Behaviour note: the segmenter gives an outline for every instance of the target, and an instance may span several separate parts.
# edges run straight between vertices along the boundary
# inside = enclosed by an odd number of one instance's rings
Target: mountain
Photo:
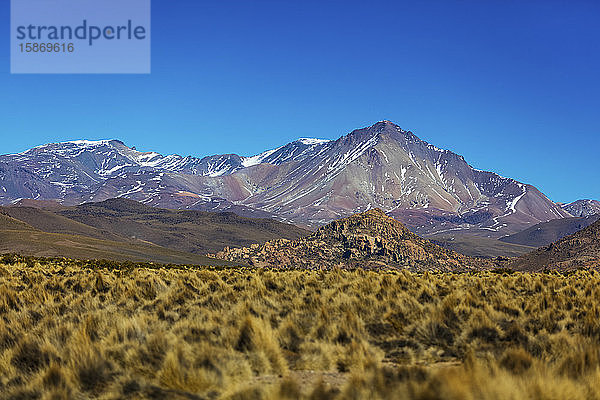
[[[361,268],[370,269],[407,268],[414,271],[435,270],[457,271],[492,266],[487,261],[470,258],[442,248],[412,233],[402,224],[378,209],[374,209],[335,221],[320,228],[309,236],[292,241],[281,239],[245,248],[226,249],[216,254],[217,258],[234,262],[247,263],[254,266],[286,269],[291,268],[328,269],[335,267]]]
[[[468,229],[486,235],[500,236],[504,232],[517,232],[532,224],[551,219],[565,217],[569,215],[533,187],[492,173],[477,170],[469,166],[463,158],[449,151],[438,149],[388,121],[383,121],[368,128],[357,130],[335,141],[316,143],[301,151],[297,160],[287,158],[284,163],[260,164],[252,168],[240,170],[227,178],[236,180],[238,184],[235,191],[243,195],[233,200],[250,207],[261,209],[293,221],[314,225],[321,225],[335,219],[374,207],[379,207],[409,225],[412,230],[421,234],[452,230]],[[424,224],[412,224],[405,216],[406,211],[415,213],[428,221]],[[231,198],[231,193],[221,193],[224,197]],[[229,190],[235,185],[230,183]]]
[[[571,270],[579,268],[594,269],[600,269],[600,219],[596,222],[580,231],[547,246],[540,248],[535,251],[518,258],[510,263],[510,267],[516,270],[533,271],[540,271],[546,269]]]
[[[337,140],[301,139],[251,157],[244,157],[233,154],[196,158],[137,151],[116,140],[94,141],[78,141],[45,145],[17,154],[0,156],[0,203],[8,204],[23,198],[42,200],[59,200],[64,206],[123,197],[161,208],[213,211],[230,211],[243,216],[273,218],[309,227],[318,227],[336,219],[377,207],[403,222],[412,230],[421,235],[458,231],[496,238],[518,232],[538,223],[571,215],[549,199],[533,186],[473,168],[460,156],[450,151],[437,148],[389,121],[381,121],[369,127],[353,131]]]
[[[546,246],[567,236],[575,233],[585,228],[600,219],[600,215],[595,214],[586,217],[557,219],[535,225],[521,232],[501,238],[500,241],[508,243],[517,244],[528,246],[536,247]]]
[[[78,206],[64,207],[58,210],[49,210],[30,207],[0,207],[0,213],[23,222],[36,229],[47,233],[76,235],[84,237],[124,243],[143,243],[163,247],[170,250],[200,255],[217,251],[229,246],[248,246],[254,243],[261,243],[277,238],[295,239],[309,234],[310,232],[292,225],[282,223],[269,219],[252,219],[239,216],[233,213],[215,213],[186,210],[170,210],[155,208],[127,199],[111,199],[97,203],[86,203]]]
[[[596,215],[600,214],[600,201],[594,200],[584,199],[586,200],[578,200],[574,202],[562,205],[563,209],[568,212],[572,215],[576,217],[587,217],[592,215]]]

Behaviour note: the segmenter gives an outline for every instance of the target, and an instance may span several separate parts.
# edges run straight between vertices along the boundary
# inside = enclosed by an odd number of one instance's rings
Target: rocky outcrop
[[[415,271],[435,270],[450,271],[460,271],[491,267],[493,262],[467,257],[442,248],[412,233],[403,225],[377,208],[330,223],[308,236],[297,240],[274,240],[261,245],[254,245],[244,248],[227,248],[214,256],[225,260],[247,263],[255,267],[288,268],[329,269],[336,267],[374,269],[394,269],[405,268]]]

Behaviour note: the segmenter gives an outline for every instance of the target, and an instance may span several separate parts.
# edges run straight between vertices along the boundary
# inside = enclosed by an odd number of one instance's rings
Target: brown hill
[[[387,268],[406,268],[417,271],[432,270],[458,271],[493,266],[490,261],[467,257],[440,247],[412,233],[402,224],[378,209],[374,209],[330,223],[308,236],[297,240],[274,240],[261,245],[256,244],[246,248],[226,249],[215,256],[230,261],[245,262],[251,265],[263,267],[325,269],[336,267],[376,269]]]
[[[567,236],[576,233],[600,219],[600,215],[592,215],[584,217],[576,217],[550,220],[533,226],[521,232],[498,239],[503,242],[528,246],[536,248],[546,246]]]
[[[536,271],[547,269],[570,270],[579,268],[594,269],[600,269],[600,219],[598,221],[578,232],[549,245],[538,249],[515,260],[510,265],[510,267],[517,270]]]
[[[0,254],[9,253],[14,253],[26,256],[53,257],[66,257],[80,259],[107,259],[119,261],[124,261],[208,265],[233,265],[221,260],[217,260],[200,255],[169,249],[140,241],[132,241],[123,240],[117,241],[100,239],[82,235],[44,232],[5,214],[0,209]]]
[[[135,201],[126,199],[111,199],[102,202],[85,204],[65,209],[57,213],[62,216],[102,231],[106,231],[124,238],[144,240],[168,248],[198,254],[214,253],[227,246],[248,246],[254,243],[261,243],[278,238],[295,239],[308,235],[310,231],[288,224],[265,218],[250,218],[242,217],[230,212],[207,212],[191,210],[173,210],[151,207]]]
[[[88,203],[77,206],[54,209],[45,209],[30,207],[0,207],[0,212],[20,221],[24,222],[39,230],[47,233],[70,234],[97,239],[128,243],[140,241],[183,252],[205,255],[222,249],[227,246],[248,246],[253,243],[261,243],[278,238],[296,239],[308,235],[310,231],[270,219],[241,217],[233,213],[193,211],[189,210],[170,210],[151,207],[135,201],[126,199],[112,199],[97,203]]]
[[[21,231],[36,230],[32,227],[24,222],[14,218],[7,214],[0,208],[0,229],[5,230],[12,230]]]
[[[161,264],[176,264],[212,266],[228,265],[232,266],[237,264],[225,262],[204,256],[169,249],[147,243],[121,242],[102,240],[76,235],[48,233],[35,230],[20,231],[12,230],[5,230],[0,227],[0,254],[13,253],[25,256],[46,257],[64,257],[83,260],[94,259],[101,259],[118,261],[151,262]]]
[[[97,239],[119,241],[124,241],[124,237],[114,234],[109,231],[97,229],[91,226],[73,220],[61,215],[56,211],[52,211],[45,209],[37,208],[30,206],[12,206],[10,207],[0,207],[0,212],[25,223],[40,231],[48,233],[69,234],[78,235]]]
[[[170,210],[155,208],[127,199],[113,199],[98,203],[89,203],[71,207],[46,207],[43,203],[29,202],[27,207],[20,206],[0,207],[0,253],[15,253],[32,256],[59,256],[81,259],[107,259],[121,261],[147,261],[161,263],[216,265],[231,264],[224,261],[206,257],[206,253],[218,251],[226,246],[244,246],[277,238],[295,239],[311,233],[298,227],[268,219],[243,218],[232,213],[217,213],[181,210]]]

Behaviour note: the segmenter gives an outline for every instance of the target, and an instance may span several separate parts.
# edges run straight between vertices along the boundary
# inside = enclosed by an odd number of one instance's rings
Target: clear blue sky
[[[200,156],[221,153],[253,154],[300,137],[333,138],[383,119],[389,119],[431,143],[463,155],[473,166],[533,184],[554,200],[566,202],[582,198],[600,198],[600,3],[596,1],[386,1],[235,1],[153,0],[152,43],[152,74],[147,76],[109,75],[13,75],[9,75],[9,1],[2,1],[0,47],[0,153],[17,152],[46,142],[79,139],[118,138],[137,149]]]

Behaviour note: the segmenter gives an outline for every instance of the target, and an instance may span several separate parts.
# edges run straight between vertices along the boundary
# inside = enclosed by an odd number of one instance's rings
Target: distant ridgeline
[[[595,211],[592,203],[565,205],[555,204],[533,186],[471,167],[462,156],[432,145],[389,121],[381,121],[369,127],[355,130],[336,140],[300,139],[250,157],[228,154],[198,158],[139,151],[116,140],[89,141],[83,140],[39,146],[18,154],[0,156],[0,204],[9,204],[20,199],[59,200],[64,206],[124,197],[162,208],[233,212],[242,216],[275,218],[281,221],[315,229],[337,219],[378,207],[403,223],[413,232],[423,236],[446,232],[463,233],[495,238],[517,233],[539,223]]]

